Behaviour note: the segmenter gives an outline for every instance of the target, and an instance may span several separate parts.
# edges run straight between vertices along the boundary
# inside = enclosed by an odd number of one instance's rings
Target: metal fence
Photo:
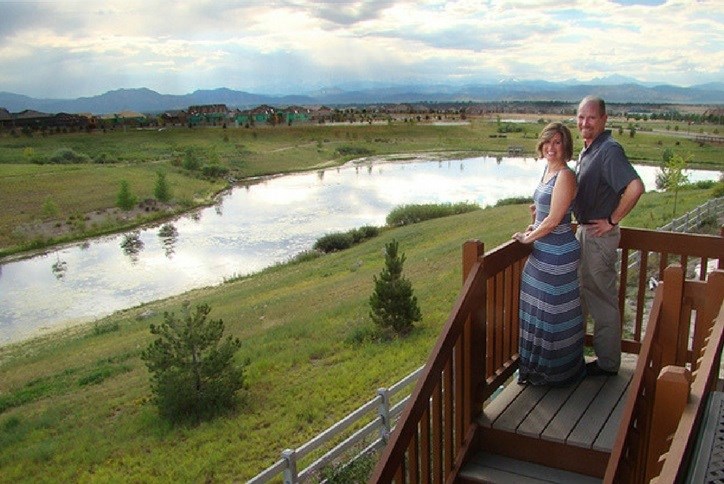
[[[720,197],[715,199],[710,200],[702,205],[661,227],[657,229],[663,231],[688,232],[700,226],[712,217],[717,217],[722,214],[724,203],[724,197]]]
[[[379,388],[375,397],[312,439],[296,449],[285,449],[277,462],[250,480],[248,484],[261,484],[281,475],[285,484],[305,482],[315,476],[323,469],[353,449],[370,441],[356,457],[359,457],[380,449],[384,446],[412,391],[411,384],[415,382],[424,367],[420,367],[389,388]],[[337,444],[302,470],[298,470],[298,462],[319,449],[330,446],[333,441],[343,439]],[[357,425],[363,426],[345,438],[343,437],[348,430]],[[391,404],[395,397],[400,398],[397,403]],[[404,390],[408,391],[403,395],[398,395]]]

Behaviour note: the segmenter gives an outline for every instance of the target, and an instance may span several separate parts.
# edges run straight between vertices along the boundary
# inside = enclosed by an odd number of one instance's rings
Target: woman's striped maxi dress
[[[585,331],[584,330],[577,273],[580,255],[580,246],[571,228],[571,207],[560,223],[552,232],[533,242],[532,252],[525,265],[522,275],[520,302],[519,382],[540,385],[566,385],[577,381],[585,376],[585,365],[583,353]],[[557,177],[557,173],[548,182],[539,184],[534,193],[536,216],[534,228],[549,214],[553,188]]]

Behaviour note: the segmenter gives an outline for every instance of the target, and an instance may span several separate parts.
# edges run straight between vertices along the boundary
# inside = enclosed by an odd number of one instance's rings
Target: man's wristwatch
[[[610,215],[609,215],[607,219],[608,223],[612,226],[615,226],[619,224],[613,222]]]

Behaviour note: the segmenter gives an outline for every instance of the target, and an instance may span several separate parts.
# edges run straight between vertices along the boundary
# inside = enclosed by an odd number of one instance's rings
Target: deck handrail
[[[724,306],[723,304],[714,324],[701,358],[699,368],[695,373],[689,390],[688,401],[680,415],[679,423],[669,442],[668,450],[658,458],[658,467],[658,475],[650,482],[658,484],[672,484],[682,480],[687,469],[682,463],[689,462],[697,430],[702,419],[708,397],[713,388],[718,377],[724,343]]]
[[[477,436],[474,418],[486,401],[517,369],[518,305],[521,271],[531,248],[514,241],[506,242],[482,256],[483,245],[478,241],[470,241],[463,246],[464,285],[451,313],[440,334],[403,414],[371,477],[371,482],[416,482],[422,472],[432,483],[453,480],[469,452],[475,448]],[[694,259],[703,278],[711,260],[717,260],[719,269],[724,267],[724,239],[720,236],[696,235],[628,228],[622,228],[620,245],[621,269],[619,283],[619,309],[625,322],[627,306],[632,305],[633,319],[630,335],[622,338],[622,349],[626,352],[639,354],[645,332],[644,314],[648,305],[646,298],[650,278],[663,279],[664,268],[674,259],[687,268]],[[632,253],[638,254],[641,269],[627,267],[627,260]],[[587,334],[586,340],[589,345],[593,335]],[[695,336],[694,341],[701,341],[700,336]],[[694,352],[688,349],[687,358]]]
[[[716,312],[721,305],[724,292],[724,271],[718,270],[711,274],[706,283],[696,280],[686,280],[683,266],[674,263],[665,270],[663,283],[657,289],[637,364],[625,405],[619,430],[604,478],[605,483],[622,482],[630,483],[645,482],[654,475],[652,470],[664,444],[656,441],[658,433],[652,431],[657,396],[657,379],[664,368],[673,365],[698,373],[702,361],[699,357],[707,344],[702,335],[710,335]],[[701,368],[701,373],[709,379],[712,368]],[[695,313],[696,317],[692,326],[692,317]]]
[[[517,294],[522,264],[530,251],[529,247],[512,241],[496,248],[493,252],[483,255],[484,245],[478,241],[468,241],[463,248],[463,267],[464,285],[407,405],[372,475],[371,482],[381,483],[396,482],[418,482],[423,475],[432,482],[448,482],[456,476],[469,449],[473,448],[476,426],[474,419],[483,402],[515,369],[517,346],[517,332],[510,334],[511,327],[517,329]],[[479,350],[488,346],[496,348],[496,353]],[[495,354],[495,359],[483,358]]]

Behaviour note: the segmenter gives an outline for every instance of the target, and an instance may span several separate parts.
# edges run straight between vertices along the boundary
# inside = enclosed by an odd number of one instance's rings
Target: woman
[[[550,123],[542,130],[537,147],[537,154],[548,161],[542,179],[534,193],[534,223],[524,232],[514,233],[513,238],[524,244],[533,244],[532,251],[525,265],[522,276],[520,300],[519,383],[539,385],[564,385],[576,382],[585,376],[585,365],[583,353],[585,335],[579,293],[577,273],[580,255],[580,246],[571,228],[572,203],[576,193],[576,177],[566,163],[572,158],[573,150],[571,132],[562,123]]]

